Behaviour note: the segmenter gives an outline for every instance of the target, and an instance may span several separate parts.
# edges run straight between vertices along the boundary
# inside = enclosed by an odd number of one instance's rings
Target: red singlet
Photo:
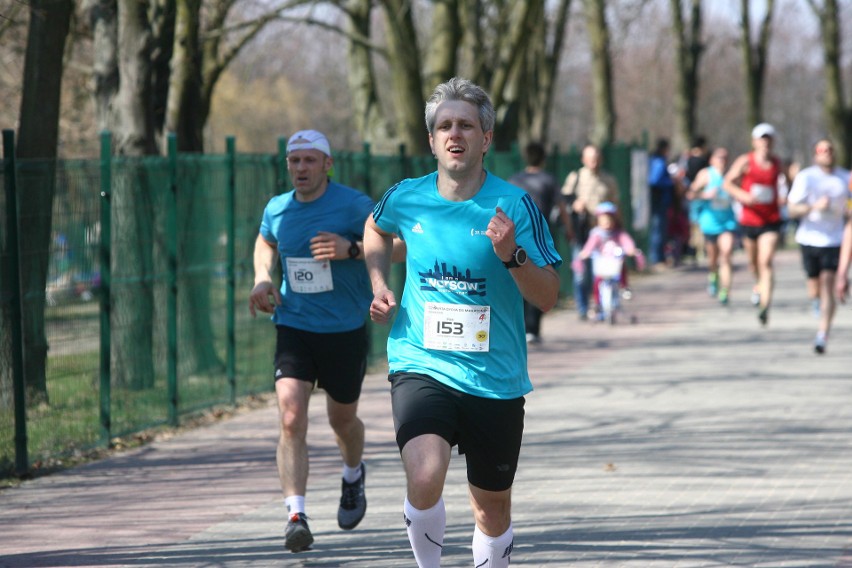
[[[744,205],[742,210],[741,225],[753,227],[758,227],[781,222],[781,215],[778,203],[778,180],[781,170],[780,161],[774,157],[770,157],[771,164],[769,168],[761,168],[754,159],[754,153],[750,151],[747,171],[742,175],[741,186],[744,191],[748,192],[756,199],[756,203],[749,205]]]

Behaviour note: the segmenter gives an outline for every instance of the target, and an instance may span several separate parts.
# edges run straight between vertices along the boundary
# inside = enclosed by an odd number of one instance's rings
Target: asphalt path
[[[634,298],[626,305],[638,323],[596,324],[579,321],[568,308],[545,315],[542,344],[530,348],[529,363],[536,390],[527,397],[525,439],[513,496],[514,566],[631,567],[852,567],[852,306],[840,308],[826,355],[816,355],[811,347],[817,324],[811,313],[797,251],[787,249],[778,255],[776,297],[767,327],[762,327],[748,299],[751,283],[740,254],[730,306],[722,307],[704,292],[705,271],[689,267],[633,278]],[[0,492],[0,567],[122,566],[229,567],[413,567],[403,521],[404,478],[393,436],[386,377],[376,373],[367,377],[360,413],[367,427],[367,516],[355,531],[340,531],[335,524],[340,487],[340,460],[324,414],[323,394],[312,397],[310,434],[311,464],[307,508],[316,541],[312,551],[292,555],[283,548],[284,510],[275,471],[276,409],[269,406]],[[442,567],[471,566],[472,524],[461,457],[454,456],[445,493],[448,521]]]

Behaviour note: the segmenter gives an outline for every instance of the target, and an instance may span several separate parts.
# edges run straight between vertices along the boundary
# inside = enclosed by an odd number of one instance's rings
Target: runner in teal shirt
[[[371,319],[382,324],[396,318],[388,340],[389,376],[395,432],[407,478],[407,493],[403,509],[405,526],[419,568],[439,566],[446,523],[442,495],[453,446],[466,458],[469,495],[476,523],[472,540],[473,566],[508,567],[514,543],[511,519],[511,490],[517,468],[524,426],[524,395],[532,389],[527,370],[523,299],[545,312],[555,306],[559,289],[558,267],[562,262],[554,247],[545,219],[527,192],[486,172],[482,161],[492,142],[495,112],[487,93],[469,81],[457,77],[436,87],[426,106],[425,115],[431,149],[437,160],[437,173],[401,182],[386,192],[367,221],[364,234],[364,251],[374,295],[370,308]],[[406,243],[406,282],[400,306],[387,284],[395,235]]]
[[[477,194],[467,201],[455,202],[446,199],[437,192],[437,172],[421,178],[405,180],[390,190],[376,207],[373,217],[378,227],[387,232],[397,234],[406,242],[408,253],[405,293],[388,342],[389,372],[409,371],[427,374],[455,389],[481,397],[506,399],[520,397],[532,390],[528,374],[522,297],[509,271],[494,253],[491,241],[486,234],[487,225],[499,205],[516,224],[516,242],[526,250],[530,261],[538,266],[561,265],[545,219],[526,192],[490,174]],[[443,305],[473,307],[478,334],[474,333],[463,343],[451,340],[461,334],[443,333],[439,330]]]

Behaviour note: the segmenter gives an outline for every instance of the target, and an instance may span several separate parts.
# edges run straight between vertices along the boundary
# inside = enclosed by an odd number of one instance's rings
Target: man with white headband
[[[253,317],[257,310],[271,314],[277,330],[274,374],[279,413],[278,472],[288,514],[284,546],[294,553],[309,549],[314,539],[306,521],[305,499],[309,467],[307,437],[309,399],[315,384],[326,391],[328,417],[344,462],[342,490],[337,523],[344,530],[355,529],[365,514],[364,426],[356,413],[366,366],[368,342],[365,320],[372,297],[361,247],[364,223],[375,203],[364,193],[329,180],[333,160],[327,138],[316,130],[303,130],[291,135],[287,145],[287,168],[294,189],[271,199],[264,210],[254,253],[255,284],[248,303]],[[273,284],[272,271],[280,257],[283,277],[280,290]]]

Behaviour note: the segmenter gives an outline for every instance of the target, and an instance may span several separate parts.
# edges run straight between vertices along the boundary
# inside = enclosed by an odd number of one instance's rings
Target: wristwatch
[[[350,241],[350,246],[348,250],[349,259],[353,259],[357,258],[361,251],[356,241]]]
[[[528,256],[524,248],[520,246],[517,246],[512,255],[511,260],[503,262],[504,266],[508,269],[519,267],[525,264],[527,261]]]

